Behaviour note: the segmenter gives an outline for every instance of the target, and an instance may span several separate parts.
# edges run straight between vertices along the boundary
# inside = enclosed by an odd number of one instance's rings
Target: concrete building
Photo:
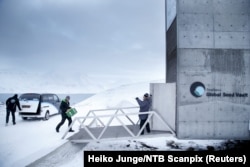
[[[173,2],[176,2],[176,8],[173,7],[166,11],[168,13],[175,13],[170,25],[167,30],[166,41],[167,46],[166,55],[166,84],[151,84],[151,91],[156,98],[153,102],[153,108],[162,115],[176,133],[178,138],[195,139],[250,139],[250,9],[250,0],[166,0],[166,5]],[[160,100],[171,101],[171,103],[156,103]],[[157,123],[152,127],[157,129]],[[166,19],[172,19],[167,16]]]

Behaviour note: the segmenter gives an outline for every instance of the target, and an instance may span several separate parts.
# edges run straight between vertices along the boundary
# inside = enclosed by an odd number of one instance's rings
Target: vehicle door
[[[40,95],[38,94],[22,94],[19,99],[20,103],[20,105],[22,109],[20,112],[21,115],[23,113],[28,114],[40,114]]]
[[[43,94],[42,97],[42,110],[44,111],[44,115],[48,110],[51,116],[52,115],[57,113],[57,109],[55,105],[54,104],[54,99],[53,95],[49,94]]]
[[[54,94],[53,97],[54,101],[54,105],[55,105],[58,111],[59,114],[60,112],[60,106],[61,102],[59,97],[58,96]]]

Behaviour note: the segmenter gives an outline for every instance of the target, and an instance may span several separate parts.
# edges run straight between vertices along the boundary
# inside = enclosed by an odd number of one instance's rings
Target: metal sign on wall
[[[193,96],[198,98],[204,95],[206,95],[208,97],[232,97],[230,98],[238,97],[242,98],[250,96],[247,94],[249,93],[233,91],[232,92],[228,91],[223,91],[222,89],[214,88],[206,88],[206,86],[201,82],[197,81],[197,82],[192,83],[190,87],[190,92]]]

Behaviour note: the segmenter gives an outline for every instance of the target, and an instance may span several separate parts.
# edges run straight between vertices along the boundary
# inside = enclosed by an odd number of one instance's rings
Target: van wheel
[[[45,115],[44,120],[49,120],[50,115],[49,117],[49,111],[47,111]]]

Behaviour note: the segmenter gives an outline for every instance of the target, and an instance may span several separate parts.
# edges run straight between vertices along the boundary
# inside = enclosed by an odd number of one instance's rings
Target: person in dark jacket
[[[9,120],[9,116],[11,112],[13,124],[14,126],[16,123],[15,119],[16,105],[18,108],[20,112],[21,110],[20,104],[19,101],[18,96],[16,93],[14,96],[7,99],[6,102],[6,125],[7,127]]]
[[[149,111],[149,110],[151,106],[152,101],[151,100],[151,94],[150,97],[148,93],[145,93],[143,97],[143,101],[141,100],[137,97],[136,96],[136,101],[137,101],[140,107],[139,113],[140,112],[145,112]],[[148,114],[141,114],[139,115],[140,123],[140,129],[142,128],[146,121],[148,117]],[[150,126],[148,122],[146,125],[146,129],[149,134],[150,132]],[[143,136],[144,132],[144,128],[141,133]]]
[[[63,125],[66,119],[68,120],[68,126],[71,126],[69,125],[73,122],[72,121],[71,117],[69,117],[66,115],[66,111],[71,108],[70,106],[69,99],[70,101],[70,96],[65,96],[67,97],[63,100],[62,101],[60,105],[61,114],[62,118],[61,122],[56,126],[56,132],[59,132],[60,127]],[[73,131],[71,127],[69,131],[70,132],[74,132],[74,129]]]

